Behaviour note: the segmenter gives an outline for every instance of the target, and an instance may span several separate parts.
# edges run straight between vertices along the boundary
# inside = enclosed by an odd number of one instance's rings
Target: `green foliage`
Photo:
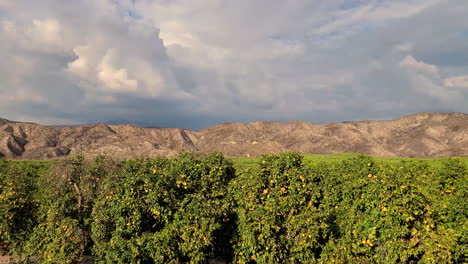
[[[403,161],[399,163],[387,164],[378,166],[370,162],[365,167],[364,157],[360,157],[364,160],[351,160],[342,164],[340,177],[342,181],[331,195],[335,197],[336,209],[333,214],[335,219],[333,223],[338,227],[322,254],[322,260],[326,262],[384,263],[460,263],[462,253],[458,243],[455,229],[440,225],[437,211],[442,201],[438,190],[437,175],[425,162],[411,162]],[[450,202],[444,206],[452,206]]]
[[[104,157],[98,157],[89,164],[83,158],[79,156],[72,159],[60,162],[47,174],[42,175],[38,181],[38,191],[35,198],[40,202],[36,213],[37,225],[34,229],[27,244],[27,255],[35,257],[41,263],[75,263],[81,260],[86,250],[91,244],[90,232],[91,214],[96,196],[99,191],[99,184],[106,177],[111,176],[114,165],[113,161]]]
[[[38,206],[38,201],[34,199],[33,195],[37,188],[36,183],[38,178],[48,170],[47,166],[42,164],[22,163],[15,163],[0,159],[0,252],[12,254],[24,254],[25,243],[28,239],[32,231],[36,225],[36,221],[34,214]]]
[[[95,243],[94,250],[98,263],[180,263],[185,262],[196,263],[205,262],[214,250],[215,232],[221,228],[222,220],[226,214],[227,208],[223,200],[227,193],[227,182],[234,177],[233,165],[220,154],[216,153],[200,159],[190,154],[182,154],[177,159],[169,160],[164,158],[130,161],[124,163],[117,181],[108,184],[105,188],[107,192],[102,194],[97,200],[93,217],[92,236]]]
[[[241,166],[245,160],[237,159],[234,164],[218,153],[202,157],[184,153],[174,159],[162,158],[133,160],[117,162],[102,156],[89,161],[81,157],[53,162],[0,160],[0,254],[6,253],[21,256],[20,262],[34,257],[39,263],[77,263],[86,255],[93,255],[95,263],[205,263],[212,257],[224,258],[229,263],[467,263],[468,247],[468,187],[468,172],[466,159],[425,160],[407,159],[379,159],[361,155],[350,154],[336,155],[329,159],[324,156],[302,156],[296,153],[263,156],[255,160],[248,160],[248,166]]]
[[[468,204],[466,201],[468,197],[468,166],[460,159],[456,158],[452,158],[445,161],[437,174],[438,183],[439,183],[437,191],[433,200],[436,217],[435,221],[440,232],[445,232],[450,239],[453,253],[451,257],[460,263],[464,263],[468,262]],[[438,242],[443,244],[443,241]]]
[[[322,242],[327,236],[327,226],[324,215],[317,204],[320,191],[318,184],[313,176],[307,175],[302,164],[302,157],[294,153],[275,156],[271,155],[263,156],[260,162],[260,170],[254,173],[241,173],[233,184],[231,193],[235,198],[237,206],[235,210],[238,216],[238,235],[235,242],[235,256],[234,260],[238,263],[302,263],[311,262],[317,258],[321,250]]]

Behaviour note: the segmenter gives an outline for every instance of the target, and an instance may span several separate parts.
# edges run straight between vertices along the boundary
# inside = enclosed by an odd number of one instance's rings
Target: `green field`
[[[331,154],[327,155],[313,154],[304,154],[304,162],[310,164],[316,164],[321,162],[332,163],[341,162],[348,159],[359,156],[361,154],[349,153],[344,153],[340,154]],[[424,161],[436,168],[440,167],[447,158],[410,158],[388,157],[380,157],[370,156],[374,159],[379,162],[388,163],[386,162],[394,163],[402,161]],[[261,157],[257,157],[255,158],[232,158],[232,160],[236,169],[243,169],[254,168],[258,167],[261,159]],[[468,166],[468,157],[460,157],[461,160]]]
[[[323,162],[328,163],[334,163],[341,162],[348,159],[357,157],[361,155],[356,153],[343,153],[339,154],[327,154],[323,155],[319,154],[306,154],[302,155],[304,158],[304,162],[308,164],[315,164]],[[369,156],[379,162],[386,163],[394,163],[402,161],[425,161],[431,166],[436,168],[440,167],[447,158],[410,158],[388,157],[383,157]],[[253,169],[259,167],[261,157],[242,157],[240,158],[229,158],[233,163],[235,168],[240,170],[245,169]],[[40,165],[46,165],[51,166],[54,162],[54,160],[10,160],[13,162],[33,164]],[[468,157],[458,157],[467,165],[468,165]]]

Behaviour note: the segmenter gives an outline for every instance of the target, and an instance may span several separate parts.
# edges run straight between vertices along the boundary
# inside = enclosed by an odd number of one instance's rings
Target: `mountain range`
[[[412,157],[429,158],[459,156],[468,156],[468,115],[463,113],[418,113],[393,120],[379,121],[363,121],[323,124],[313,124],[301,121],[281,122],[225,123],[197,131],[177,128],[141,127],[129,125],[94,124],[78,126],[45,126],[37,124],[11,121],[0,118],[0,157],[12,159],[48,159],[79,155],[92,156],[103,154],[119,159],[125,159],[156,156],[172,156],[182,151],[191,151],[199,153],[222,152],[229,157],[252,157],[264,154],[294,151],[306,154],[360,153],[386,157]]]

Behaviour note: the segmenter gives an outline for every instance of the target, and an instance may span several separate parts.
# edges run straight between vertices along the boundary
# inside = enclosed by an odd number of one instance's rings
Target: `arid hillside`
[[[225,123],[198,131],[173,128],[144,128],[126,125],[113,125],[97,124],[74,127],[51,127],[28,123],[21,123],[0,119],[0,157],[28,159],[45,159],[79,155],[92,156],[100,154],[108,155],[121,159],[161,155],[169,156],[185,150],[203,153],[219,151],[229,156],[258,156],[262,154],[295,151],[302,153],[329,154],[348,152],[361,153],[389,157],[435,157],[468,156],[468,115],[461,113],[419,113],[394,120],[382,121],[368,121],[322,124],[313,124],[301,121],[283,122],[256,122],[248,124],[238,123]]]

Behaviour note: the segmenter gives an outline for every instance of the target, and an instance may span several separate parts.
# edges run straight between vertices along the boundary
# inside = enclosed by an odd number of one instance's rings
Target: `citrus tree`
[[[238,263],[311,263],[319,257],[323,241],[327,236],[328,229],[325,216],[319,207],[318,199],[320,195],[320,188],[315,175],[308,175],[302,163],[302,156],[296,153],[288,153],[279,155],[266,155],[261,158],[260,169],[255,171],[248,171],[239,175],[233,183],[231,194],[235,196],[238,219],[238,234],[235,238],[235,252],[234,261]]]
[[[425,161],[377,161],[368,156],[360,155],[341,162],[304,163],[302,156],[296,153],[262,156],[257,167],[235,172],[231,162],[217,152],[203,157],[184,153],[173,159],[163,158],[133,160],[118,162],[102,156],[90,161],[81,157],[51,162],[0,160],[0,254],[15,255],[15,261],[26,263],[31,256],[40,263],[79,263],[84,255],[94,255],[95,263],[206,263],[210,258],[219,257],[230,263],[467,263],[468,247],[468,187],[468,169],[461,159],[446,159],[440,168]]]
[[[96,196],[100,193],[100,184],[106,176],[112,178],[115,167],[114,162],[108,158],[101,156],[89,162],[79,156],[71,159],[58,162],[48,173],[41,176],[38,180],[38,190],[34,197],[38,202],[38,207],[35,213],[37,223],[27,243],[27,254],[34,257],[41,263],[78,263],[86,252],[90,253],[91,239],[90,227],[91,223],[91,214]]]
[[[341,182],[333,193],[336,205],[334,225],[337,226],[333,239],[330,239],[322,253],[322,260],[326,262],[347,263],[351,262],[356,263],[459,263],[460,251],[457,244],[455,231],[442,225],[438,215],[441,199],[437,180],[440,176],[425,162],[404,162],[393,164],[375,164],[364,157],[345,162],[334,171],[340,172]],[[451,202],[446,201],[446,206]]]
[[[206,261],[214,252],[215,235],[222,225],[227,209],[224,199],[227,193],[228,182],[235,176],[235,172],[230,161],[226,160],[221,154],[215,153],[202,158],[198,158],[191,154],[185,153],[172,160],[163,158],[140,160],[124,162],[117,180],[106,184],[105,193],[98,197],[93,213],[92,236],[95,244],[93,250],[98,263],[198,263]]]
[[[48,170],[47,164],[35,163],[23,163],[7,161],[0,159],[0,254],[23,255],[26,242],[29,238],[37,223],[34,213],[38,206],[38,201],[34,199],[33,195],[37,189],[36,183],[38,178]]]
[[[451,246],[449,258],[456,263],[464,263],[468,262],[468,203],[466,202],[468,195],[468,168],[459,158],[450,158],[444,162],[442,167],[438,170],[437,175],[438,185],[433,200],[435,211],[435,216],[436,228],[439,233],[443,233],[450,241],[449,245]],[[445,241],[440,241],[437,243],[441,244]],[[427,184],[434,184],[433,182]]]

